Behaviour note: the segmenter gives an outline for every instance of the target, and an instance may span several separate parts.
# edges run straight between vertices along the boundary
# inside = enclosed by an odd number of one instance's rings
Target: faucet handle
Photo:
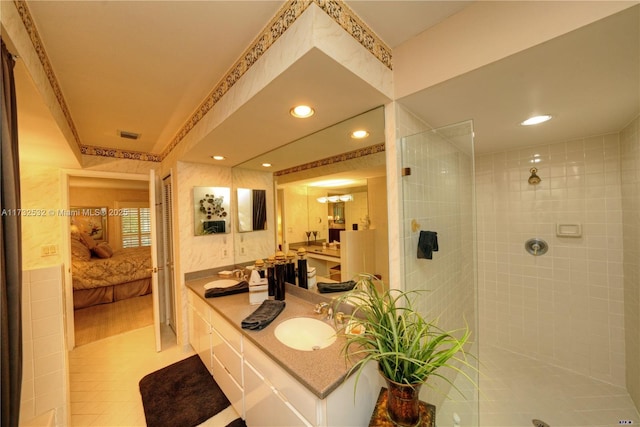
[[[335,313],[335,321],[339,324],[344,324],[346,321],[346,315],[342,312],[338,311],[340,312]]]
[[[315,310],[314,308],[315,313],[319,314],[323,314],[326,313],[329,308],[329,304],[325,302],[320,302],[315,305]]]

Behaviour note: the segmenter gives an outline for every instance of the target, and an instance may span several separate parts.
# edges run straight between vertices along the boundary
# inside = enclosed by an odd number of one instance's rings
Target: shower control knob
[[[548,249],[548,245],[544,240],[540,239],[533,238],[526,241],[524,246],[527,252],[535,256],[540,256],[546,253]]]

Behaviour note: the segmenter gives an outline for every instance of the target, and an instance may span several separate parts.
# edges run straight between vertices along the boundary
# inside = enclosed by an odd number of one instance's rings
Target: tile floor
[[[551,427],[577,426],[582,427],[611,427],[621,425],[621,421],[633,421],[633,425],[640,425],[640,417],[626,390],[564,369],[554,367],[527,357],[493,347],[483,346],[480,353],[481,360],[480,395],[480,427],[533,427],[532,419],[537,419],[545,422]]]
[[[185,352],[175,344],[175,337],[169,327],[163,330],[163,351],[156,353],[153,329],[153,325],[107,338],[77,347],[69,353],[71,416],[71,425],[76,427],[93,426],[105,427],[110,426],[133,427],[146,425],[138,384],[141,378],[156,370],[190,356],[193,352]],[[238,416],[231,407],[201,425],[211,427],[225,426]]]
[[[625,390],[563,369],[553,367],[526,357],[492,347],[482,347],[482,365],[479,426],[484,427],[533,427],[532,419],[539,419],[554,427],[611,427],[620,425],[620,421],[629,420],[635,425],[640,425],[640,417]],[[155,352],[153,327],[146,327],[77,347],[70,353],[71,426],[120,426],[124,427],[145,426],[144,413],[138,387],[139,380],[149,373],[190,356],[194,352],[183,352],[175,343],[175,338],[170,330],[164,331],[163,342],[171,342],[161,353]],[[230,407],[206,422],[201,427],[225,426],[238,416]]]

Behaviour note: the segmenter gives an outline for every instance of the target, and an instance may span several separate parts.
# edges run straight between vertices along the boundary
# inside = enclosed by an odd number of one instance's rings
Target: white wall
[[[620,386],[625,386],[623,260],[619,143],[617,134],[599,136],[538,145],[534,147],[479,156],[476,161],[478,226],[479,289],[482,338],[484,342],[524,354]],[[543,238],[549,245],[549,252],[536,258],[524,251],[524,242],[531,238]],[[573,223],[582,225],[582,238],[556,237],[556,223]],[[541,181],[537,186],[527,182],[534,159]]]
[[[440,23],[395,48],[393,52],[394,72],[394,91],[396,100],[526,49],[630,7],[638,3],[630,1],[478,1]]]

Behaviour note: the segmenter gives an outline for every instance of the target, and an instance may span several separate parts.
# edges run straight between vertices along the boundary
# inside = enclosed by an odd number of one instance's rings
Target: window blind
[[[122,241],[122,247],[127,248],[151,245],[151,224],[150,209],[147,207],[127,207],[128,215],[121,216],[121,221],[122,227],[121,231]]]

